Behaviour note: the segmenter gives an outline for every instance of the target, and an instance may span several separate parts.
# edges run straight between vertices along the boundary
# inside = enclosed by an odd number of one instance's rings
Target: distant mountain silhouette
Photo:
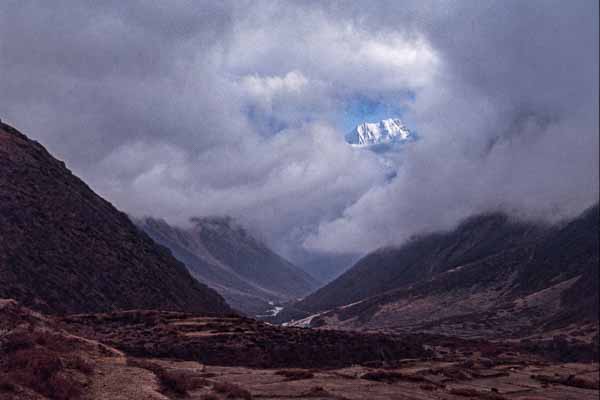
[[[305,272],[274,252],[263,243],[255,238],[245,229],[227,217],[193,218],[193,227],[186,229],[169,225],[163,220],[148,218],[136,220],[137,225],[146,232],[157,242],[171,249],[174,255],[187,266],[192,275],[216,290],[235,308],[251,315],[263,313],[274,304],[298,299],[318,287],[317,281]]]

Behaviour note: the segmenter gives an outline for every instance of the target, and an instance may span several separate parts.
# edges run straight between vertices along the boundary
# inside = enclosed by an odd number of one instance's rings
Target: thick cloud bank
[[[397,243],[418,232],[449,227],[470,213],[499,208],[530,218],[561,219],[575,214],[598,199],[598,3],[594,1],[379,1],[366,9],[363,2],[148,2],[10,1],[0,4],[0,116],[44,143],[97,191],[133,215],[151,214],[182,225],[193,215],[229,214],[252,226],[279,250],[294,258],[308,251],[363,253],[384,244]],[[420,140],[392,157],[398,172],[393,180],[377,154],[344,145],[344,114],[357,99],[375,101],[387,108],[403,110],[402,117],[418,133]]]

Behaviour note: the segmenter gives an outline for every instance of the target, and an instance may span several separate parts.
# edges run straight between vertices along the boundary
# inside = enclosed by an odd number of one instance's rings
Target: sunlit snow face
[[[342,125],[345,132],[349,132],[361,123],[379,121],[390,118],[403,118],[407,108],[415,98],[414,92],[406,91],[402,91],[388,96],[375,97],[369,97],[359,94],[348,99],[344,111],[342,118]]]

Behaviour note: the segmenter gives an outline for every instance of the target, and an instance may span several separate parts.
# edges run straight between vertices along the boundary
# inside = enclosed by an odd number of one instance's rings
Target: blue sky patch
[[[376,98],[360,95],[356,95],[348,100],[342,119],[342,126],[345,133],[350,131],[355,128],[358,124],[365,122],[375,122],[389,118],[402,118],[406,108],[401,105],[407,101],[414,101],[414,93],[407,91],[398,95],[397,100],[394,104],[390,103],[389,99]]]

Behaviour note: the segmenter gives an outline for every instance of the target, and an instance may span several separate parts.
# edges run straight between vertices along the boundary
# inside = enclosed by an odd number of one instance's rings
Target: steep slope
[[[517,291],[526,293],[541,290],[555,283],[572,279],[576,279],[573,285],[561,294],[561,303],[564,307],[563,316],[565,320],[575,320],[585,318],[598,319],[599,311],[599,239],[600,217],[598,203],[585,212],[578,218],[561,228],[551,231],[547,237],[536,246],[534,255],[529,263],[521,270],[517,279]]]
[[[502,251],[506,249],[533,241],[542,234],[543,228],[515,221],[502,214],[495,213],[469,218],[452,231],[444,233],[435,233],[415,238],[399,248],[383,248],[365,256],[340,277],[297,304],[297,308],[307,311],[315,312],[347,304],[394,289],[432,278],[434,275]]]
[[[437,268],[437,272],[373,295],[367,296],[353,303],[326,311],[304,322],[310,325],[352,329],[388,329],[399,332],[412,331],[423,331],[453,335],[498,337],[540,335],[562,329],[570,330],[579,334],[588,330],[593,333],[598,319],[598,208],[597,205],[566,225],[532,230],[518,241],[512,240],[527,231],[513,230],[512,239],[501,241],[495,234],[487,239],[495,238],[494,245],[474,259],[460,255],[464,262],[447,262],[448,268]],[[394,258],[399,268],[406,258]],[[459,236],[464,228],[464,224],[452,233]],[[377,265],[371,265],[373,275],[378,274]],[[481,223],[486,219],[471,219]],[[427,268],[433,264],[420,264]]]
[[[156,244],[130,221],[128,217],[96,194],[83,182],[69,171],[62,162],[54,158],[38,143],[31,140],[8,125],[2,124],[0,128],[0,297],[16,299],[30,307],[50,313],[93,312],[137,308],[224,313],[231,311],[221,296],[195,280],[168,250]]]
[[[147,218],[136,221],[139,227],[149,234],[154,240],[170,248],[176,258],[185,263],[192,275],[221,293],[233,307],[251,315],[263,312],[271,307],[270,303],[277,303],[299,298],[317,287],[317,281],[309,275],[269,249],[266,245],[256,239],[230,218],[193,218],[194,227],[187,229],[170,226],[165,221]]]

